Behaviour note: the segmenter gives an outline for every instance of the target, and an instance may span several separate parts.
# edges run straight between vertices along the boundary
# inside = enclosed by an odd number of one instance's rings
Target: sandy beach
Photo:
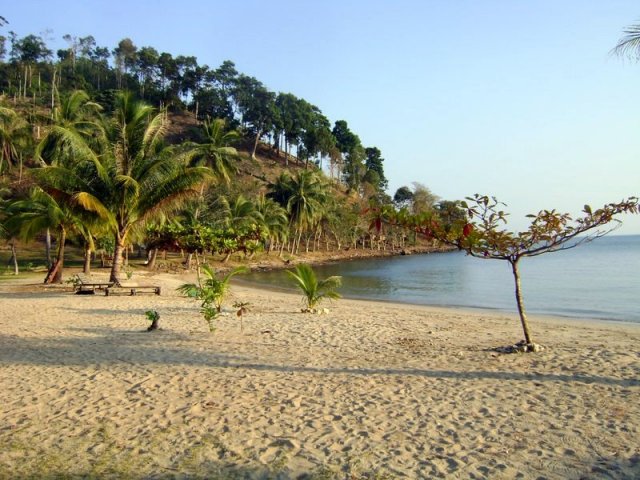
[[[0,478],[267,478],[344,479],[377,478],[595,479],[640,478],[640,325],[530,317],[535,339],[547,348],[537,354],[500,354],[491,349],[521,340],[520,325],[514,316],[497,312],[453,310],[347,300],[323,304],[331,311],[322,315],[303,314],[301,296],[234,285],[215,334],[210,334],[195,301],[180,296],[174,289],[188,277],[158,275],[137,281],[162,285],[162,295],[116,296],[72,294],[69,286],[46,287],[30,282],[0,284]],[[251,311],[244,317],[244,333],[230,305],[235,301],[251,301]],[[148,333],[145,310],[159,311],[161,330]]]

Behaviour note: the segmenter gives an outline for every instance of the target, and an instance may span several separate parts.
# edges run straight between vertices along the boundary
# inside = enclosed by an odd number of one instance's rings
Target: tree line
[[[81,89],[108,111],[113,110],[117,91],[124,90],[134,92],[137,97],[158,108],[166,108],[170,111],[190,111],[198,120],[223,118],[230,128],[239,128],[251,142],[251,154],[254,159],[260,141],[266,140],[287,165],[294,154],[297,163],[327,165],[331,176],[339,177],[352,191],[365,187],[381,192],[388,186],[384,172],[382,152],[376,147],[366,147],[343,119],[332,124],[317,106],[290,93],[272,91],[257,78],[238,72],[233,61],[227,60],[216,68],[198,64],[197,57],[160,52],[150,46],[137,47],[130,38],[124,38],[112,49],[98,45],[93,36],[78,37],[67,34],[62,37],[68,46],[53,53],[41,35],[31,34],[21,37],[11,30],[7,36],[0,36],[0,89],[9,99],[30,99],[33,104],[55,106],[57,94]]]

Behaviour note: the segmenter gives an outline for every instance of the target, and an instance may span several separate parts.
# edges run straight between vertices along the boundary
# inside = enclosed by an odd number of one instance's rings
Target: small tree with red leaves
[[[538,256],[547,253],[570,249],[601,237],[616,229],[621,223],[615,216],[624,213],[638,213],[640,208],[638,197],[631,197],[619,203],[610,203],[596,210],[585,204],[582,217],[574,219],[567,213],[560,213],[554,210],[542,210],[538,214],[526,216],[531,219],[531,223],[526,231],[515,233],[502,228],[507,222],[507,214],[500,208],[505,205],[491,197],[476,194],[460,204],[466,212],[468,220],[446,225],[440,223],[435,217],[418,228],[421,233],[464,251],[469,255],[480,258],[502,260],[509,262],[514,277],[517,307],[525,338],[520,345],[520,351],[537,351],[538,347],[533,341],[528,324],[523,301],[520,278],[519,262],[522,258]]]

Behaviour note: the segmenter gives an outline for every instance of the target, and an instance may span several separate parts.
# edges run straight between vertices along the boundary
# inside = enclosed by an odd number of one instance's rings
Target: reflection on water
[[[620,236],[604,238],[572,250],[521,260],[522,282],[527,310],[534,313],[640,322],[640,236]],[[353,261],[315,267],[319,276],[339,275],[343,276],[343,286],[339,291],[346,297],[431,305],[491,308],[515,312],[513,281],[509,264],[503,261],[475,259],[458,252]],[[292,288],[290,278],[282,271],[249,274],[244,279],[258,283]]]

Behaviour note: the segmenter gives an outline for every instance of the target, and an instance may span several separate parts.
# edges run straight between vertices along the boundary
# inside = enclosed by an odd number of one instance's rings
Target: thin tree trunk
[[[514,277],[515,285],[515,293],[518,311],[520,318],[525,338],[526,344],[530,346],[533,342],[530,332],[528,322],[526,316],[522,295],[520,277],[518,265],[518,259],[514,260],[509,260],[512,267],[512,272]]]
[[[48,228],[46,231],[45,243],[45,247],[46,257],[47,268],[51,268],[52,263],[51,254],[51,236],[50,231]]]
[[[14,271],[14,275],[18,275],[19,273],[19,268],[17,258],[17,253],[15,243],[13,240],[10,244],[12,256],[11,260],[13,264]]]
[[[257,148],[261,134],[262,133],[260,129],[256,132],[256,136],[254,144],[252,151],[251,158],[255,160],[256,158],[256,154]]]
[[[198,285],[202,290],[201,274],[200,267],[200,263],[197,251],[195,252],[196,272]]]

